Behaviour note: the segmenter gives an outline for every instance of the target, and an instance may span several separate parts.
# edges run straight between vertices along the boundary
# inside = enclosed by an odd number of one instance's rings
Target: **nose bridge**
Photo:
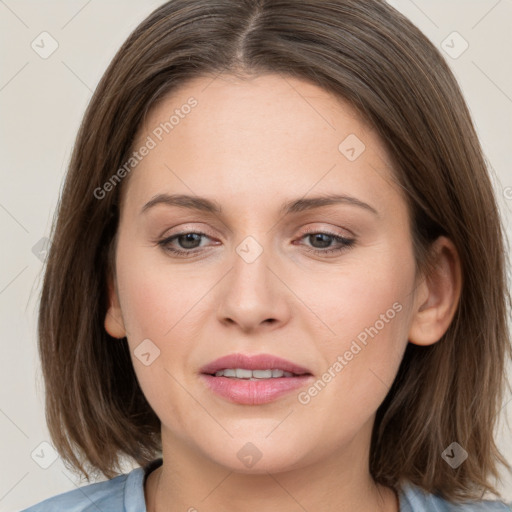
[[[267,303],[270,297],[262,297],[271,292],[270,273],[269,267],[271,264],[270,251],[268,239],[262,241],[263,235],[247,235],[235,248],[235,254],[233,259],[232,282],[231,284],[237,295],[249,304],[253,301],[258,302],[265,298]]]
[[[260,234],[246,236],[235,248],[233,256],[231,271],[222,292],[222,297],[218,312],[221,320],[229,319],[237,323],[246,330],[268,320],[282,320],[285,313],[282,286],[274,274],[269,237]]]

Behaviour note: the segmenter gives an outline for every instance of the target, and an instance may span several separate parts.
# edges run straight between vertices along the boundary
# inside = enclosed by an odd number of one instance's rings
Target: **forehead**
[[[272,74],[243,79],[228,75],[198,77],[168,95],[149,111],[144,123],[140,126],[134,146],[135,150],[151,140],[152,149],[140,161],[130,176],[127,194],[137,205],[158,193],[175,191],[200,195],[223,195],[233,201],[236,195],[242,202],[259,202],[264,192],[268,198],[279,195],[302,196],[310,191],[320,193],[332,192],[334,187],[339,192],[350,192],[368,197],[377,186],[381,196],[395,193],[391,165],[382,142],[374,131],[348,103],[316,85],[295,78]]]
[[[302,144],[306,149],[314,143],[326,142],[322,146],[330,145],[337,149],[337,143],[345,132],[358,132],[361,137],[375,137],[371,142],[374,146],[379,143],[375,136],[372,129],[344,99],[338,97],[316,85],[296,78],[273,74],[267,74],[244,79],[229,75],[196,77],[168,95],[151,109],[139,131],[139,138],[171,120],[173,137],[177,141],[180,135],[183,139],[191,134],[187,127],[193,127],[195,137],[206,137],[198,143],[205,145],[213,137],[218,138],[229,135],[233,148],[246,152],[254,145],[264,143],[270,148]],[[187,106],[191,97],[198,104],[190,110]],[[240,147],[239,142],[250,142],[251,138],[254,143]]]

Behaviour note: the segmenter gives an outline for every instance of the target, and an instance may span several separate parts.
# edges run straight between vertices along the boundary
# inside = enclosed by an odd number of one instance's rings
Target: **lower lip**
[[[314,377],[311,375],[264,379],[256,381],[244,379],[239,379],[223,377],[216,377],[206,374],[201,374],[209,388],[216,393],[232,402],[247,405],[257,405],[271,402],[288,393],[304,386]]]

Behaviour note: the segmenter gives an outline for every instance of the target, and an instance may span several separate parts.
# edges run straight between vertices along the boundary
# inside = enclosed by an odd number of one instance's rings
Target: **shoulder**
[[[438,496],[426,492],[409,482],[407,482],[402,485],[400,493],[400,512],[512,512],[512,505],[501,501],[481,500],[483,501],[473,501],[462,503],[453,503],[445,500]]]
[[[120,475],[110,480],[89,484],[63,493],[47,499],[31,506],[20,512],[47,512],[61,510],[68,512],[95,512],[102,510],[113,512],[138,512],[145,511],[144,486],[143,487],[144,468],[139,467],[126,474]]]

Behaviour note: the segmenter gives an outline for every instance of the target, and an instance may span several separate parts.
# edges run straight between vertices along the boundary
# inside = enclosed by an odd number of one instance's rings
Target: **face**
[[[360,120],[350,106],[317,86],[296,79],[267,75],[244,81],[226,75],[216,78],[197,78],[153,108],[139,131],[134,148],[149,147],[129,177],[123,195],[116,251],[115,286],[106,320],[107,330],[114,335],[127,335],[134,368],[144,394],[161,421],[164,444],[185,446],[209,462],[239,471],[258,472],[299,468],[341,453],[363,433],[367,442],[374,416],[395,376],[407,343],[416,296],[415,266],[406,202],[393,178],[390,162],[376,132]],[[235,353],[247,355],[265,354],[280,357],[308,371],[306,376],[241,382],[227,377],[205,377],[201,368],[221,357]],[[215,202],[220,211],[194,207],[191,200],[172,203],[165,195],[184,195]],[[309,200],[337,195],[346,199],[322,203]],[[254,466],[247,464],[244,454],[262,456]]]

